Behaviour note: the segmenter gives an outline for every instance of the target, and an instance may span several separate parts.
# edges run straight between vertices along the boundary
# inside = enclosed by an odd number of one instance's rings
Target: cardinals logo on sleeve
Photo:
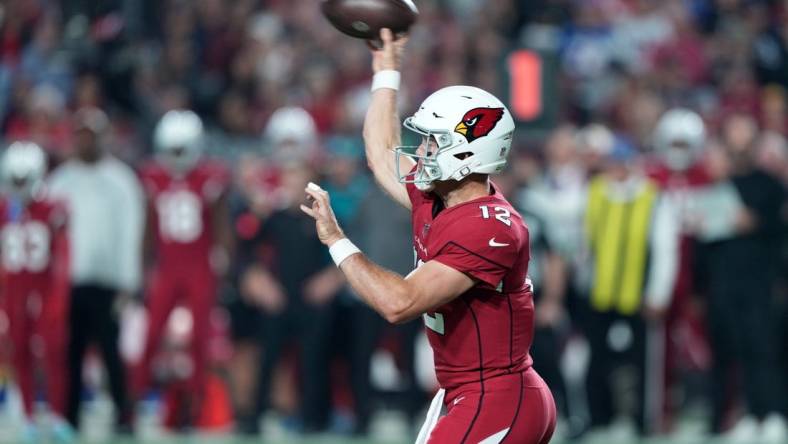
[[[504,114],[504,108],[476,108],[467,112],[460,123],[455,128],[455,132],[463,135],[467,140],[470,143],[477,139],[488,135],[502,118]]]

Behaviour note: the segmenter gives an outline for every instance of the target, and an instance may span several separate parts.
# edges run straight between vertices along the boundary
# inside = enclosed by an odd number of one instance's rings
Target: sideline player
[[[504,105],[497,98],[478,88],[463,86],[444,88],[431,95],[404,125],[423,137],[420,147],[395,148],[401,141],[396,105],[400,63],[406,39],[395,40],[390,30],[381,31],[382,49],[373,49],[373,92],[364,130],[368,162],[379,184],[398,202],[411,210],[417,269],[404,278],[371,262],[345,237],[334,216],[327,193],[313,183],[305,190],[313,206],[302,205],[302,210],[316,219],[317,233],[356,292],[389,322],[399,323],[423,316],[433,351],[440,390],[433,403],[417,442],[442,443],[495,443],[542,444],[550,441],[555,425],[555,405],[549,389],[533,368],[528,351],[532,340],[534,310],[532,289],[526,277],[529,258],[528,230],[520,217],[487,176],[503,171],[511,146],[515,122]],[[447,414],[438,420],[442,403]]]
[[[38,145],[28,142],[15,142],[5,152],[2,163],[2,173],[6,189],[0,204],[0,236],[2,297],[10,324],[15,375],[22,397],[27,420],[23,432],[25,441],[38,441],[38,430],[33,423],[37,368],[42,368],[46,382],[45,389],[46,398],[54,418],[52,425],[53,436],[59,442],[73,441],[74,432],[65,420],[66,394],[66,350],[69,279],[66,227],[67,216],[64,206],[48,197],[43,185],[47,162],[45,153]],[[35,364],[43,353],[43,367]]]
[[[647,176],[659,185],[662,198],[672,209],[678,230],[675,283],[664,310],[652,310],[650,314],[648,359],[655,371],[663,367],[663,371],[650,372],[651,377],[646,405],[650,414],[647,419],[653,432],[670,432],[680,403],[675,386],[679,381],[679,369],[687,368],[701,372],[706,371],[710,365],[709,344],[704,332],[704,322],[693,298],[697,291],[698,278],[694,275],[697,261],[697,240],[693,230],[693,206],[697,204],[699,193],[712,182],[703,163],[704,152],[707,141],[705,124],[700,115],[688,109],[674,107],[663,114],[656,126],[653,139],[654,156],[646,166]]]
[[[199,412],[207,370],[210,315],[216,301],[218,275],[226,268],[230,244],[229,213],[226,207],[226,194],[230,175],[222,165],[202,158],[203,125],[199,117],[191,111],[173,110],[164,115],[156,127],[153,139],[159,158],[144,167],[141,174],[149,201],[148,212],[147,245],[154,241],[155,262],[147,296],[149,326],[142,359],[135,370],[134,390],[139,398],[149,386],[152,360],[159,347],[169,315],[179,302],[188,307],[193,319],[193,328],[191,341],[193,366],[189,380],[190,391],[194,397],[185,421],[193,422]]]

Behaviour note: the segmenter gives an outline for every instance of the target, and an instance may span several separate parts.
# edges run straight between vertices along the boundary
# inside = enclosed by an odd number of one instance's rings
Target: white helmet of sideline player
[[[401,183],[413,183],[422,191],[433,190],[435,181],[461,180],[472,174],[496,174],[504,170],[511,147],[515,126],[513,118],[504,104],[493,95],[479,88],[468,86],[451,86],[437,91],[426,99],[415,114],[405,120],[404,126],[422,136],[424,151],[420,152],[418,147],[397,147],[396,152],[398,171],[401,157],[406,156],[418,162],[414,173],[399,177]]]
[[[171,110],[164,115],[157,124],[154,134],[154,143],[157,153],[172,167],[179,171],[186,171],[192,168],[199,159],[202,153],[203,124],[201,120],[194,112],[187,110]]]
[[[698,114],[690,110],[682,108],[674,108],[664,113],[657,125],[654,136],[654,147],[669,168],[679,171],[683,171],[691,167],[699,157],[704,147],[706,134],[704,122]]]
[[[46,173],[47,163],[46,154],[36,143],[19,141],[12,144],[8,147],[3,157],[2,164],[2,170],[3,178],[8,190],[13,194],[26,200],[32,197],[42,184]]]

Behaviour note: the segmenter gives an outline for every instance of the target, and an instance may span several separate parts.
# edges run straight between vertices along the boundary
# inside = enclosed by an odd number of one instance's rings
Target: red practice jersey
[[[526,282],[528,263],[530,258],[528,230],[522,218],[494,186],[494,194],[438,211],[442,204],[437,196],[419,191],[414,185],[407,184],[412,207],[412,219],[417,265],[434,260],[453,268],[473,278],[478,283],[461,296],[423,316],[429,340],[433,349],[437,377],[441,387],[450,390],[464,384],[482,381],[492,377],[525,371],[533,364],[529,352],[532,341],[534,310],[532,289]]]
[[[215,243],[214,234],[213,209],[218,200],[225,194],[229,184],[229,173],[223,165],[216,162],[202,161],[193,168],[184,174],[178,174],[160,163],[153,162],[145,166],[140,173],[148,199],[151,217],[149,221],[155,233],[157,267],[169,270],[179,270],[200,266],[210,266],[210,256]]]
[[[43,198],[38,198],[25,203],[8,199],[0,200],[0,254],[2,258],[3,292],[7,297],[16,297],[27,296],[19,293],[28,293],[33,291],[47,293],[39,296],[49,297],[51,293],[67,293],[68,279],[66,237],[65,231],[67,218],[67,212],[62,204]]]

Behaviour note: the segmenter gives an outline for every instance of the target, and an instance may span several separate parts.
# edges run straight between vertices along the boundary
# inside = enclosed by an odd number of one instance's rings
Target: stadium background
[[[373,219],[358,220],[365,202],[381,199],[364,167],[361,126],[369,97],[369,55],[364,43],[340,35],[323,20],[315,0],[84,1],[8,0],[0,1],[0,118],[3,141],[34,140],[48,152],[53,169],[71,154],[71,118],[76,110],[90,106],[104,109],[112,121],[104,146],[135,168],[152,155],[152,131],[157,120],[171,108],[192,108],[206,123],[206,153],[227,163],[233,172],[233,208],[253,208],[260,219],[273,210],[284,192],[277,178],[283,163],[288,170],[315,169],[328,189],[336,190],[337,213],[343,221],[357,221],[349,233],[373,243],[394,234],[378,229],[394,218],[383,209],[369,211]],[[697,110],[707,123],[710,143],[723,146],[743,134],[759,167],[788,185],[788,2],[776,0],[646,0],[530,1],[420,0],[420,21],[412,33],[403,70],[402,115],[409,113],[429,93],[445,85],[470,83],[505,97],[521,123],[509,172],[499,180],[517,204],[545,170],[563,164],[586,168],[585,157],[596,148],[587,138],[589,124],[600,124],[627,141],[644,160],[652,154],[653,130],[662,112],[677,105]],[[336,315],[331,329],[332,367],[332,411],[327,431],[300,437],[293,355],[275,384],[275,413],[266,421],[267,442],[349,442],[353,415],[348,358],[353,336],[363,333],[364,319],[352,295],[342,292],[327,302]],[[407,442],[411,435],[397,393],[404,371],[392,363],[404,343],[415,339],[406,329],[381,333],[389,354],[375,354],[375,373],[385,406],[372,422],[372,442]],[[260,321],[255,315],[231,316],[241,298],[231,275],[220,293],[212,368],[233,399],[232,385],[243,377],[238,350],[249,345],[232,334]],[[696,358],[680,382],[683,397],[674,424],[672,442],[709,442],[701,433],[709,413],[709,396],[705,375],[714,363],[701,339]],[[105,397],[92,394],[92,421],[85,426],[86,439],[102,440],[102,410],[109,407]],[[562,346],[575,345],[582,332],[570,315],[559,326]],[[774,314],[785,310],[785,254],[782,248],[782,284],[775,284]],[[4,394],[3,435],[13,428],[12,396]],[[143,334],[128,322],[123,333],[132,350]],[[236,239],[242,244],[245,212],[233,211]],[[788,348],[783,330],[775,361],[786,363]],[[599,442],[635,442],[617,424],[615,437]],[[221,443],[232,424],[224,423],[210,433]],[[411,254],[406,230],[397,247],[402,257]],[[786,218],[773,242],[784,247]],[[751,119],[731,130],[730,120],[743,116]],[[700,298],[699,312],[713,302]],[[100,364],[92,380],[101,385]],[[155,413],[146,416],[148,421],[159,422]]]

